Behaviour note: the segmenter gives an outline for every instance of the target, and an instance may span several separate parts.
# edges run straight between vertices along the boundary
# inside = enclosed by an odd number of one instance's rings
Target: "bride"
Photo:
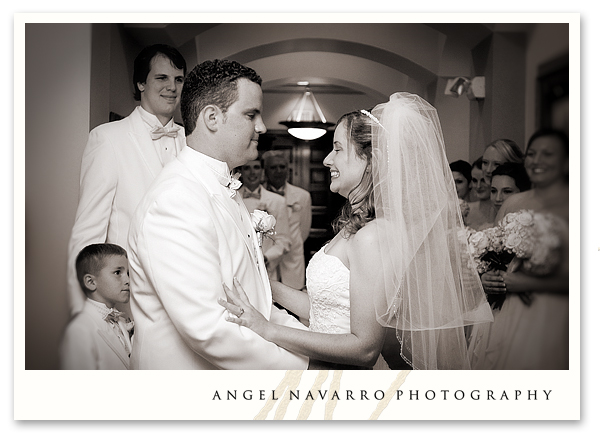
[[[436,110],[420,97],[407,93],[395,93],[387,103],[377,105],[371,112],[363,110],[342,115],[336,126],[332,150],[322,163],[331,170],[330,189],[347,198],[347,202],[334,224],[335,237],[312,258],[307,269],[307,294],[273,282],[273,299],[298,316],[310,320],[309,332],[271,324],[250,305],[240,284],[234,279],[234,292],[224,286],[229,301],[219,301],[230,313],[228,320],[251,329],[266,339],[286,349],[311,358],[310,368],[342,369],[372,368],[382,351],[387,331],[395,335],[393,355],[384,355],[391,368],[399,368],[406,361],[413,369],[468,369],[464,326],[493,319],[477,274],[467,258],[466,240],[459,232],[462,225],[458,200],[451,171],[446,158],[441,130]]]

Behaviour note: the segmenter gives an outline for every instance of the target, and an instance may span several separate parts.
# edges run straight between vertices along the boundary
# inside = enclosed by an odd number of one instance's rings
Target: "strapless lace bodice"
[[[326,245],[313,256],[308,265],[306,273],[308,294],[310,302],[310,310],[309,331],[333,334],[346,334],[351,332],[350,317],[349,269],[338,258],[325,253]],[[320,362],[311,361],[311,369],[329,369],[333,370],[352,369],[369,369],[371,368]],[[380,370],[390,370],[382,356],[380,355],[373,369]]]
[[[350,333],[350,327],[349,270],[337,257],[326,254],[324,245],[311,259],[307,268],[307,289],[310,302],[310,312],[309,329],[314,332],[329,333]]]

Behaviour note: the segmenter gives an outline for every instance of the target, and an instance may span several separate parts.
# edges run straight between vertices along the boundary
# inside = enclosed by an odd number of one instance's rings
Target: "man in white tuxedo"
[[[289,160],[285,152],[273,150],[264,153],[262,157],[264,164],[266,180],[266,189],[283,196],[287,202],[290,227],[291,247],[289,252],[284,255],[279,265],[280,274],[282,283],[296,289],[302,289],[305,285],[305,268],[304,243],[309,236],[312,220],[312,206],[310,192],[287,182],[289,174]]]
[[[282,258],[289,250],[291,245],[288,212],[285,198],[263,188],[260,183],[263,175],[263,168],[260,160],[256,159],[249,162],[239,168],[241,173],[241,179],[243,184],[240,190],[244,203],[249,212],[256,210],[262,210],[275,217],[276,221],[274,236],[267,237],[263,240],[262,249],[270,280],[280,280],[279,271],[278,267]]]
[[[253,305],[267,318],[279,324],[307,329],[287,313],[273,306],[269,281],[262,254],[249,214],[237,190],[241,183],[232,177],[231,170],[257,157],[258,136],[266,131],[261,115],[262,103],[261,79],[253,70],[232,61],[216,60],[203,62],[190,72],[183,87],[181,109],[185,127],[187,145],[177,158],[165,166],[140,203],[132,221],[129,236],[130,256],[131,306],[136,325],[135,340],[131,357],[131,369],[306,369],[308,358],[293,354],[265,340],[250,330],[227,321],[228,312],[217,302],[219,298],[226,299],[223,284],[232,289],[234,277],[239,280]]]
[[[134,211],[146,190],[166,163],[179,154],[185,143],[184,130],[174,124],[173,116],[179,103],[186,69],[186,61],[176,49],[165,45],[152,45],[142,50],[134,62],[133,84],[135,89],[134,97],[142,103],[127,117],[121,120],[101,125],[91,131],[83,155],[81,168],[79,202],[69,244],[67,277],[69,306],[72,315],[81,311],[85,302],[85,295],[78,282],[75,269],[75,261],[79,252],[89,244],[112,243],[127,249],[127,234]],[[120,308],[128,313],[128,305]]]

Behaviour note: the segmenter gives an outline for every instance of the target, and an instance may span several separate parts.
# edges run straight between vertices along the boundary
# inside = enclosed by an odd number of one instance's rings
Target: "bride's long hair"
[[[372,168],[371,164],[372,158],[372,120],[360,111],[355,111],[343,115],[336,124],[335,128],[344,123],[347,130],[348,144],[353,146],[357,156],[367,161],[367,165],[358,185],[351,190],[345,204],[342,208],[339,215],[334,221],[332,226],[335,233],[342,231],[347,237],[355,233],[375,218],[375,211],[373,189]]]

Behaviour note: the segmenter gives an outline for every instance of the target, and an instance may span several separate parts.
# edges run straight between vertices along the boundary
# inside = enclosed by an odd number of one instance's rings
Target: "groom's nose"
[[[258,116],[257,121],[255,127],[255,132],[262,134],[266,133],[267,130],[262,118],[262,116]]]

